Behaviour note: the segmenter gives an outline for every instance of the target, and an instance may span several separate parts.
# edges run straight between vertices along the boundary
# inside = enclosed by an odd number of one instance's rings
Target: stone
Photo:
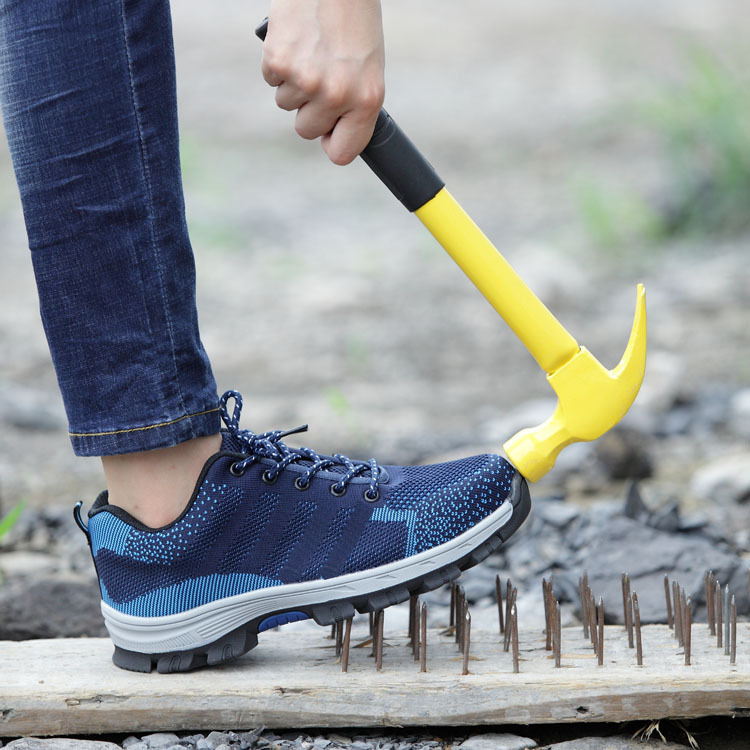
[[[535,507],[546,523],[547,523],[558,529],[564,529],[579,516],[580,512],[578,508],[560,501],[547,501]]]
[[[122,743],[122,747],[126,750],[137,743],[139,743],[142,741],[138,737],[134,736],[128,736]]]
[[[750,440],[750,388],[744,388],[734,394],[730,400],[728,424],[731,430],[739,437],[745,440]]]
[[[595,456],[607,477],[614,480],[625,479],[642,479],[652,476],[654,467],[649,453],[647,436],[635,429],[617,426],[600,437],[594,445]]]
[[[150,750],[164,750],[180,742],[179,737],[172,733],[152,733],[141,738],[141,741],[145,743]]]
[[[531,739],[507,733],[488,733],[469,737],[457,746],[466,750],[522,750],[525,748],[532,748],[536,747],[535,741]]]
[[[120,750],[120,746],[110,742],[91,740],[60,738],[20,738],[11,742],[5,746],[4,750]]]
[[[537,747],[537,743],[532,739],[508,733],[487,733],[489,734],[473,735],[457,746],[463,750],[523,750]]]
[[[721,545],[702,536],[668,533],[623,517],[613,517],[605,524],[595,522],[595,514],[590,514],[579,527],[573,546],[576,551],[566,560],[565,570],[555,573],[555,583],[568,591],[576,591],[578,578],[584,569],[590,572],[592,590],[597,598],[602,595],[605,603],[607,623],[623,623],[621,584],[621,573],[628,572],[631,582],[631,590],[638,593],[642,622],[666,622],[663,577],[666,573],[682,585],[695,604],[703,604],[703,575],[709,568],[715,571],[719,580],[726,583],[736,592],[738,611],[745,612],[749,604],[746,584],[739,583],[747,574],[745,565],[740,557],[729,552]]]
[[[687,369],[685,362],[679,355],[663,350],[649,351],[643,383],[639,391],[634,407],[649,413],[662,415],[670,410],[683,395],[684,389],[683,385],[685,373]]]
[[[22,577],[37,577],[58,572],[63,562],[58,556],[37,551],[18,550],[6,552],[0,552],[0,577],[7,579]]]
[[[53,576],[44,576],[34,580],[20,579],[12,580],[0,589],[0,640],[21,640],[62,637],[106,637],[107,635],[100,609],[101,598],[98,586],[90,577],[61,574]]]
[[[710,502],[730,503],[750,500],[750,451],[743,451],[737,453],[721,456],[710,461],[698,469],[693,476],[691,483],[691,490],[698,496]]]
[[[625,737],[591,737],[566,741],[550,745],[544,747],[544,750],[643,750],[645,744],[638,740]],[[653,745],[661,750],[685,750],[685,745],[659,742]]]

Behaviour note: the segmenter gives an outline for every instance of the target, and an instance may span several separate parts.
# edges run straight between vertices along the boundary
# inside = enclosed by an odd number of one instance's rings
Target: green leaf
[[[4,517],[0,521],[0,539],[10,530],[17,520],[25,506],[25,502],[21,501]]]

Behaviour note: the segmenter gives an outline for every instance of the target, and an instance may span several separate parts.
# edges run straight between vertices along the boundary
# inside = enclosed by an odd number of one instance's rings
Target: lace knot
[[[243,403],[241,393],[230,389],[220,398],[220,413],[228,431],[240,445],[246,457],[232,464],[232,474],[241,475],[251,465],[262,458],[270,459],[276,463],[275,469],[264,472],[265,481],[273,482],[288,465],[295,463],[306,470],[296,479],[295,486],[301,490],[308,488],[311,480],[319,471],[339,466],[344,467],[345,471],[337,471],[337,479],[331,486],[331,493],[338,497],[344,494],[353,478],[369,474],[370,482],[363,496],[370,502],[375,502],[379,497],[379,487],[380,467],[373,457],[369,462],[355,461],[344,455],[322,456],[312,449],[304,447],[292,448],[285,444],[281,438],[308,431],[307,424],[286,430],[277,430],[257,434],[249,430],[240,428],[239,423]],[[227,404],[231,398],[235,403],[230,416]]]

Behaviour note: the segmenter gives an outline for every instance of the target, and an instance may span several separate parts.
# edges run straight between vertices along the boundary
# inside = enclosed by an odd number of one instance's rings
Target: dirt
[[[197,257],[202,334],[221,389],[233,387],[245,394],[247,426],[258,431],[310,422],[306,445],[403,462],[499,445],[503,437],[486,430],[520,403],[551,395],[542,373],[508,328],[431,238],[360,163],[340,169],[327,162],[318,146],[296,138],[290,114],[279,111],[259,74],[260,46],[251,33],[263,9],[222,0],[208,4],[185,0],[174,5],[184,175],[189,222]],[[586,179],[657,197],[671,184],[662,143],[635,115],[641,97],[684,78],[687,50],[697,44],[729,54],[748,36],[750,17],[732,0],[591,3],[546,0],[521,8],[519,4],[416,0],[384,7],[388,58],[386,106],[438,169],[455,196],[571,332],[608,366],[616,364],[627,342],[638,280],[647,284],[650,358],[641,411],[658,414],[658,399],[687,399],[713,382],[733,391],[750,384],[747,314],[749,237],[685,239],[655,246],[642,243],[607,250],[594,246],[577,204],[577,186]],[[73,457],[38,314],[19,202],[6,149],[0,149],[0,232],[4,270],[0,278],[0,407],[5,424],[0,437],[0,501],[6,509],[22,498],[35,505],[91,501],[103,483],[97,460]],[[687,493],[694,469],[706,456],[743,446],[736,436],[713,437],[708,446],[691,437],[657,445],[657,474],[675,493]],[[564,476],[553,471],[545,486],[559,486]]]

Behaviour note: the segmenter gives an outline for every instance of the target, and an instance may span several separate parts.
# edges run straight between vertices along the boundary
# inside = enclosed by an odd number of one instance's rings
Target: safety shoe
[[[506,460],[494,454],[427,466],[401,467],[354,461],[342,455],[324,456],[305,448],[289,448],[280,439],[298,430],[257,434],[239,428],[241,395],[229,390],[219,402],[225,429],[221,450],[207,460],[186,509],[176,521],[160,529],[148,528],[120,508],[109,504],[104,491],[89,510],[87,528],[80,519],[80,502],[76,507],[76,520],[87,533],[101,588],[103,617],[115,647],[113,662],[123,668],[138,671],[178,672],[223,662],[255,647],[260,631],[308,617],[325,626],[359,612],[375,611],[443,585],[488,556],[519,527],[531,508],[526,482]],[[231,417],[226,406],[231,398],[235,402]]]

